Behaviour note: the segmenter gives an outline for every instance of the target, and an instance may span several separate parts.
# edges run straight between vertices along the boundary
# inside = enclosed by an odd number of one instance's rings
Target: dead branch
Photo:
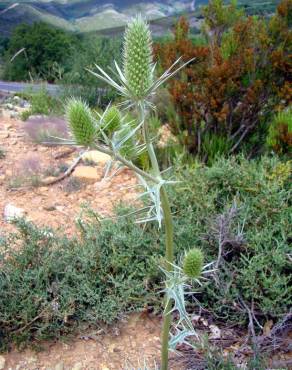
[[[72,154],[76,151],[76,148],[72,148],[70,149],[65,151],[61,153],[56,153],[58,154],[54,155],[54,159],[61,159],[67,157]]]
[[[61,175],[52,180],[46,181],[42,181],[41,184],[43,186],[47,186],[52,185],[61,181],[65,178],[69,176],[74,170],[81,160],[83,156],[84,152],[77,157],[77,158],[67,170]]]

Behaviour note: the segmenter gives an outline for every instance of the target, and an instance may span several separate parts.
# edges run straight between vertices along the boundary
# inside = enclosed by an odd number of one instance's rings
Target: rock
[[[13,171],[11,169],[7,169],[5,172],[5,175],[9,177],[11,177],[13,175]]]
[[[19,117],[19,116],[18,112],[14,111],[13,110],[10,114],[10,118],[15,119]]]
[[[75,170],[72,175],[73,178],[77,178],[80,180],[82,180],[89,183],[94,183],[100,180],[100,179],[102,175],[96,168],[89,166],[78,166]]]
[[[56,206],[52,205],[53,206],[44,206],[43,209],[44,210],[48,212],[51,212],[56,210]]]
[[[64,366],[63,362],[58,363],[55,367],[55,370],[64,370]]]
[[[94,151],[89,151],[85,153],[84,154],[82,157],[83,160],[86,160],[100,165],[104,165],[111,160],[111,156],[96,150],[92,150]]]
[[[6,222],[10,222],[18,218],[20,218],[24,217],[25,213],[24,209],[16,207],[15,206],[11,204],[7,204],[4,209],[4,219]]]
[[[29,357],[28,359],[27,357],[27,362],[28,364],[32,364],[36,362],[37,362],[37,358],[35,357]]]
[[[9,137],[9,132],[0,132],[0,139],[10,138]]]
[[[64,206],[60,206],[58,205],[54,208],[59,212],[64,213],[65,211],[65,207]]]
[[[48,184],[56,180],[56,177],[52,176],[47,176],[49,177],[44,178],[43,182],[44,184]]]
[[[20,101],[21,100],[19,96],[15,95],[13,98],[13,101],[18,104]]]
[[[7,105],[6,103],[6,108],[10,110],[13,110],[14,108],[13,104],[9,103]]]
[[[3,356],[0,356],[0,370],[3,370],[5,367],[6,360],[5,359]]]
[[[46,192],[50,189],[47,187],[43,186],[39,188],[39,191],[42,192]]]
[[[75,364],[72,368],[72,370],[82,370],[83,368],[83,367],[82,363],[79,363]]]

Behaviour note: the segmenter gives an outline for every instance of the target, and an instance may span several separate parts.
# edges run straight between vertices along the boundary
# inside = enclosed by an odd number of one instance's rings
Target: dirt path
[[[55,343],[44,343],[42,351],[38,352],[27,350],[20,352],[16,350],[2,356],[5,360],[5,370],[114,370],[118,370],[123,369],[126,362],[137,367],[140,360],[147,359],[152,365],[159,355],[160,347],[160,326],[158,318],[142,317],[138,314],[132,314],[127,320],[123,321],[118,325],[112,328],[106,334],[89,331],[72,339]]]

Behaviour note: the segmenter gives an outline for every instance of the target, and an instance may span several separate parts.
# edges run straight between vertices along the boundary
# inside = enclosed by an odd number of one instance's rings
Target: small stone
[[[75,364],[72,368],[72,370],[82,370],[83,368],[83,367],[82,363],[79,363]]]
[[[16,117],[17,119],[19,115],[18,112],[14,111],[13,110],[10,114],[10,118],[15,119]]]
[[[45,206],[44,205],[43,210],[50,212],[57,210],[55,209],[57,208],[53,205],[51,206]]]
[[[55,370],[64,370],[64,366],[63,362],[58,363],[55,367]]]
[[[0,370],[3,370],[5,367],[6,359],[2,356],[0,356]]]
[[[18,218],[20,218],[24,217],[25,213],[24,209],[16,207],[15,206],[11,204],[7,204],[4,209],[4,219],[6,222],[10,222]]]
[[[43,187],[45,186],[41,187],[40,186],[39,191],[43,192],[47,192],[48,191],[48,187]]]
[[[27,360],[28,364],[33,364],[31,363],[37,362],[37,358],[33,357],[29,357]]]
[[[94,151],[89,151],[85,153],[84,154],[82,157],[83,160],[87,160],[100,165],[104,165],[108,162],[111,161],[111,156],[108,155],[99,151],[93,150]]]
[[[6,104],[6,108],[10,110],[13,110],[14,108],[14,107],[11,103],[7,103],[9,104]]]
[[[11,177],[13,175],[13,171],[9,169],[8,168],[5,172],[5,175],[9,177]]]
[[[5,132],[1,132],[0,135],[0,139],[10,138],[8,137],[10,136],[9,132],[3,131]]]
[[[94,183],[101,179],[101,174],[98,172],[96,168],[89,166],[80,166],[76,168],[72,175],[72,177],[77,178],[81,180],[83,180],[87,182]]]

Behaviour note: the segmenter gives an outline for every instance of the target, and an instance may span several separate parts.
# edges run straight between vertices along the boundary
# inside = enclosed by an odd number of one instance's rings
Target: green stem
[[[166,241],[166,256],[167,264],[166,269],[171,272],[172,269],[172,264],[174,260],[173,235],[173,223],[171,211],[168,198],[167,193],[164,186],[162,186],[161,191],[161,202],[163,211],[165,227]],[[168,351],[169,335],[171,324],[171,314],[172,302],[165,297],[165,312],[163,321],[162,334],[161,364],[161,370],[168,370]]]
[[[171,272],[174,259],[173,236],[173,221],[168,196],[164,185],[160,188],[161,205],[163,212],[164,221],[165,229],[165,239],[166,239],[165,251],[166,263],[167,261],[166,269]],[[161,341],[162,339],[161,360],[161,370],[168,370],[169,342],[169,335],[171,324],[171,314],[172,302],[165,297],[165,312],[163,320],[162,334]],[[154,148],[151,142],[149,135],[147,123],[145,120],[145,109],[142,105],[139,110],[141,121],[144,121],[143,128],[143,133],[145,142],[151,163],[152,168],[156,177],[159,179],[161,178],[161,174],[158,163]]]
[[[160,180],[137,167],[132,162],[117,154],[116,154],[110,149],[101,145],[95,144],[93,148],[101,152],[109,155],[117,160],[123,164],[127,167],[140,175],[145,178],[155,183],[159,184]]]

